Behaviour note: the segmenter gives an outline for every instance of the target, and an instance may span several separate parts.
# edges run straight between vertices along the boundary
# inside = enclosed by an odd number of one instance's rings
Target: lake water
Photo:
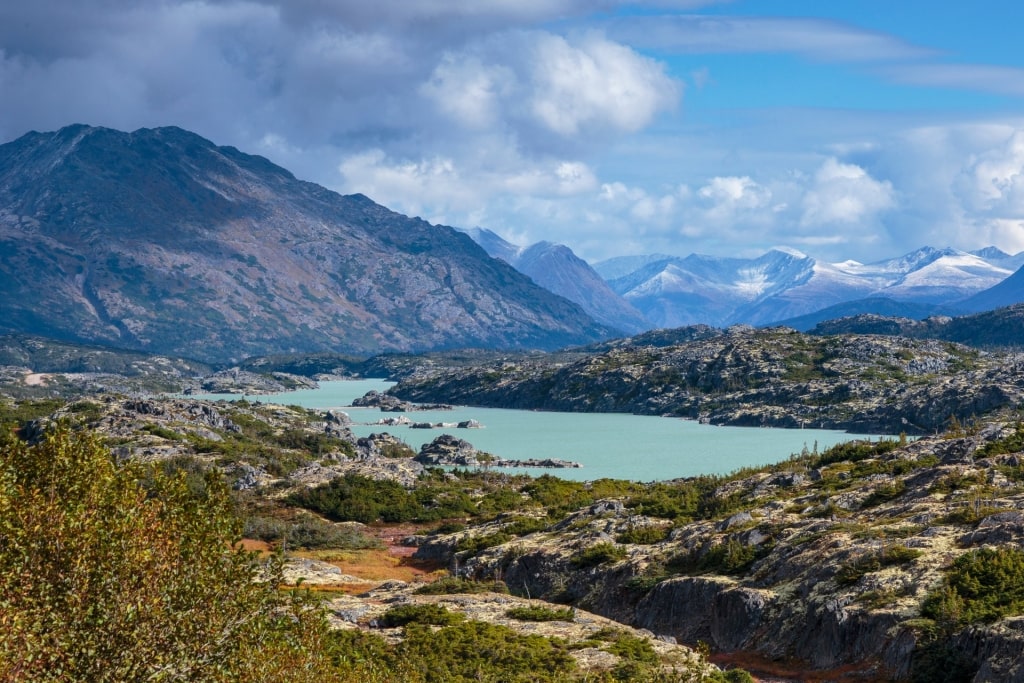
[[[799,430],[712,426],[675,418],[621,414],[566,413],[463,407],[448,411],[419,411],[406,414],[413,422],[454,423],[474,419],[484,426],[480,429],[412,429],[406,426],[386,426],[365,424],[401,413],[384,413],[375,408],[352,408],[347,405],[373,388],[382,392],[394,384],[382,380],[322,381],[318,389],[257,396],[246,396],[247,400],[300,406],[308,408],[344,410],[356,424],[351,427],[356,436],[366,436],[374,432],[389,432],[417,450],[444,432],[466,440],[479,449],[507,459],[555,458],[583,463],[582,469],[551,469],[525,468],[505,471],[525,472],[536,476],[547,473],[566,479],[593,480],[606,477],[644,481],[662,480],[701,474],[725,474],[742,467],[780,462],[805,448],[824,448],[862,436],[829,430]],[[235,400],[239,395],[201,394],[195,398]]]

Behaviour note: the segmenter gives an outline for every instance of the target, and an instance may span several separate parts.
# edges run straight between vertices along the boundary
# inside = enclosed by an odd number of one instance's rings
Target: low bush
[[[657,543],[665,540],[667,533],[667,529],[663,527],[653,526],[630,526],[615,539],[620,543],[624,543],[642,545],[648,545]]]
[[[512,540],[513,536],[503,531],[499,531],[490,534],[464,537],[456,544],[456,552],[467,552],[472,555],[480,552],[488,548],[503,544]]]
[[[580,551],[571,557],[571,561],[576,567],[583,568],[593,567],[608,562],[613,562],[621,560],[625,558],[627,554],[626,549],[611,542],[599,542]]]
[[[857,582],[866,574],[880,570],[885,567],[909,563],[921,555],[922,551],[897,544],[883,547],[880,551],[867,553],[846,564],[841,565],[837,571],[835,577],[836,582],[842,586],[851,585]]]
[[[509,590],[507,585],[500,581],[486,582],[467,579],[461,577],[447,576],[417,588],[413,593],[427,595],[452,594],[475,594],[489,592],[508,594]]]
[[[529,605],[511,608],[506,611],[506,616],[517,620],[535,622],[564,621],[570,622],[574,621],[575,616],[573,608],[553,609],[542,606]]]
[[[410,624],[424,624],[438,626],[447,626],[464,621],[465,617],[463,614],[450,612],[443,605],[429,604],[410,604],[393,607],[383,614],[379,621],[382,627],[398,627]]]
[[[1024,550],[1014,547],[1001,547],[973,550],[960,556],[946,573],[942,585],[928,595],[922,606],[922,615],[933,619],[940,624],[949,627],[982,622],[993,622],[1005,616],[1024,613]]]
[[[404,641],[396,649],[398,657],[420,673],[425,681],[432,683],[470,683],[474,681],[500,681],[504,683],[560,683],[573,680],[576,664],[564,641],[532,634],[522,635],[507,627],[475,621],[467,621],[435,630],[425,624],[411,623],[406,626]]]

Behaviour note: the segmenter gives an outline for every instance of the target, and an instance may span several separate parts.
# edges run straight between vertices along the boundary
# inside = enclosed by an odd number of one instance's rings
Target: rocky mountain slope
[[[1024,266],[1003,281],[986,290],[982,291],[959,303],[960,307],[970,311],[983,311],[1012,305],[1018,303],[1024,302]]]
[[[943,428],[952,415],[962,420],[1017,406],[1024,398],[1024,358],[1008,353],[988,353],[943,341],[871,335],[811,336],[786,328],[756,329],[737,326],[724,331],[698,327],[693,339],[665,345],[646,345],[643,336],[575,360],[544,359],[520,360],[512,359],[476,366],[426,369],[401,381],[391,392],[406,400],[529,409],[671,415],[725,425],[833,428],[862,433],[930,433]]]
[[[1000,283],[1019,267],[1018,258],[991,248],[970,253],[952,249],[921,248],[900,257],[867,264],[851,261],[830,264],[790,250],[774,250],[754,259],[713,257],[694,254],[684,258],[622,257],[596,264],[595,269],[609,280],[610,286],[657,325],[667,327],[699,323],[722,326],[739,323],[762,325],[813,314],[824,309],[864,299],[888,299],[908,305],[903,315],[911,315],[912,307],[943,305],[955,310],[956,303]]]
[[[579,307],[541,288],[506,264],[491,258],[464,234],[386,210],[362,195],[342,196],[298,179],[265,159],[216,145],[180,128],[141,129],[133,133],[76,125],[51,133],[31,133],[0,147],[0,329],[217,361],[288,351],[343,351],[364,353],[463,346],[550,348],[607,337],[611,331],[590,319]]]
[[[524,247],[512,244],[490,230],[475,228],[464,230],[492,256],[505,261],[543,287],[578,304],[598,322],[631,335],[653,327],[635,308],[612,290],[590,265],[575,255],[568,246],[546,242],[540,242]]]
[[[865,314],[831,320],[817,324],[809,333],[818,335],[869,334],[897,335],[922,339],[938,339],[960,343],[978,348],[1006,348],[1019,350],[1024,344],[1024,303],[975,314],[952,317],[946,316],[934,316],[921,320],[899,317]]]

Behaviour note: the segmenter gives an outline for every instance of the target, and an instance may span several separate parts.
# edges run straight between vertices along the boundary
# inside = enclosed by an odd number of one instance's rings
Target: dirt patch
[[[760,683],[854,683],[885,683],[893,679],[882,674],[880,667],[870,662],[860,663],[832,669],[822,670],[808,669],[807,665],[798,661],[784,660],[771,660],[756,653],[746,652],[714,653],[709,659],[723,669],[736,668],[746,669]]]

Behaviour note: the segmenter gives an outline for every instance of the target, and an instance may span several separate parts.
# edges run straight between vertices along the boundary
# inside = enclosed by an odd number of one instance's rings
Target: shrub
[[[435,631],[423,624],[411,623],[406,628],[404,642],[396,648],[399,658],[408,662],[430,683],[469,683],[473,681],[501,681],[505,683],[560,683],[571,679],[576,665],[564,641],[535,635],[520,635],[508,627],[475,621],[466,621]]]
[[[873,507],[897,498],[905,492],[906,488],[905,482],[901,480],[897,480],[890,483],[883,484],[875,489],[866,497],[862,503],[863,508]]]
[[[596,566],[608,562],[614,562],[626,558],[626,549],[611,542],[599,542],[580,551],[571,557],[571,561],[574,565],[580,568],[586,568]]]
[[[1012,547],[978,549],[961,555],[947,572],[942,585],[928,595],[922,606],[922,615],[934,619],[942,625],[953,626],[982,622],[993,622],[1005,616],[1019,614],[1024,610],[1024,550]]]
[[[450,612],[444,606],[433,604],[411,604],[401,605],[390,609],[381,616],[380,622],[383,627],[398,627],[413,623],[440,626],[448,626],[462,621],[466,618],[463,614]]]
[[[508,594],[509,590],[506,584],[500,581],[488,582],[476,581],[454,576],[447,576],[417,588],[414,592],[418,594],[430,595],[445,594],[474,594],[488,592],[494,592]]]
[[[511,608],[505,612],[507,617],[522,621],[540,622],[557,621],[565,621],[570,622],[574,621],[575,616],[573,608],[553,609],[542,606],[530,605],[532,606],[522,606]]]
[[[667,529],[663,527],[653,526],[631,526],[619,535],[616,540],[620,543],[625,543],[643,545],[648,545],[660,542],[666,539]]]
[[[744,573],[763,553],[767,552],[768,547],[761,548],[744,544],[733,538],[724,542],[713,545],[706,551],[702,553],[699,549],[673,558],[669,563],[669,569],[683,573],[711,573],[729,575],[736,575]]]
[[[235,547],[240,528],[223,482],[209,476],[202,498],[191,493],[182,474],[147,473],[137,462],[118,466],[94,435],[58,428],[36,447],[17,442],[0,445],[0,614],[0,680],[66,681],[171,680],[239,681],[322,680],[334,675],[327,651],[327,626],[321,610],[308,609],[301,595],[278,592],[279,566],[263,567],[254,556]],[[140,485],[145,474],[149,488]]]
[[[836,572],[835,579],[839,585],[850,585],[857,582],[862,576],[889,566],[904,564],[911,562],[922,554],[920,550],[909,548],[902,545],[897,544],[886,546],[876,552],[867,553],[846,564],[842,565]]]
[[[503,544],[509,542],[513,537],[509,534],[502,531],[498,531],[487,535],[471,536],[466,536],[459,541],[456,546],[456,551],[461,552],[465,551],[471,554],[476,554],[488,548]]]
[[[284,546],[290,549],[340,549],[349,550],[384,547],[381,541],[356,529],[340,527],[302,512],[295,520],[286,520],[275,517],[259,516],[252,516],[245,519],[243,530],[244,537]]]

